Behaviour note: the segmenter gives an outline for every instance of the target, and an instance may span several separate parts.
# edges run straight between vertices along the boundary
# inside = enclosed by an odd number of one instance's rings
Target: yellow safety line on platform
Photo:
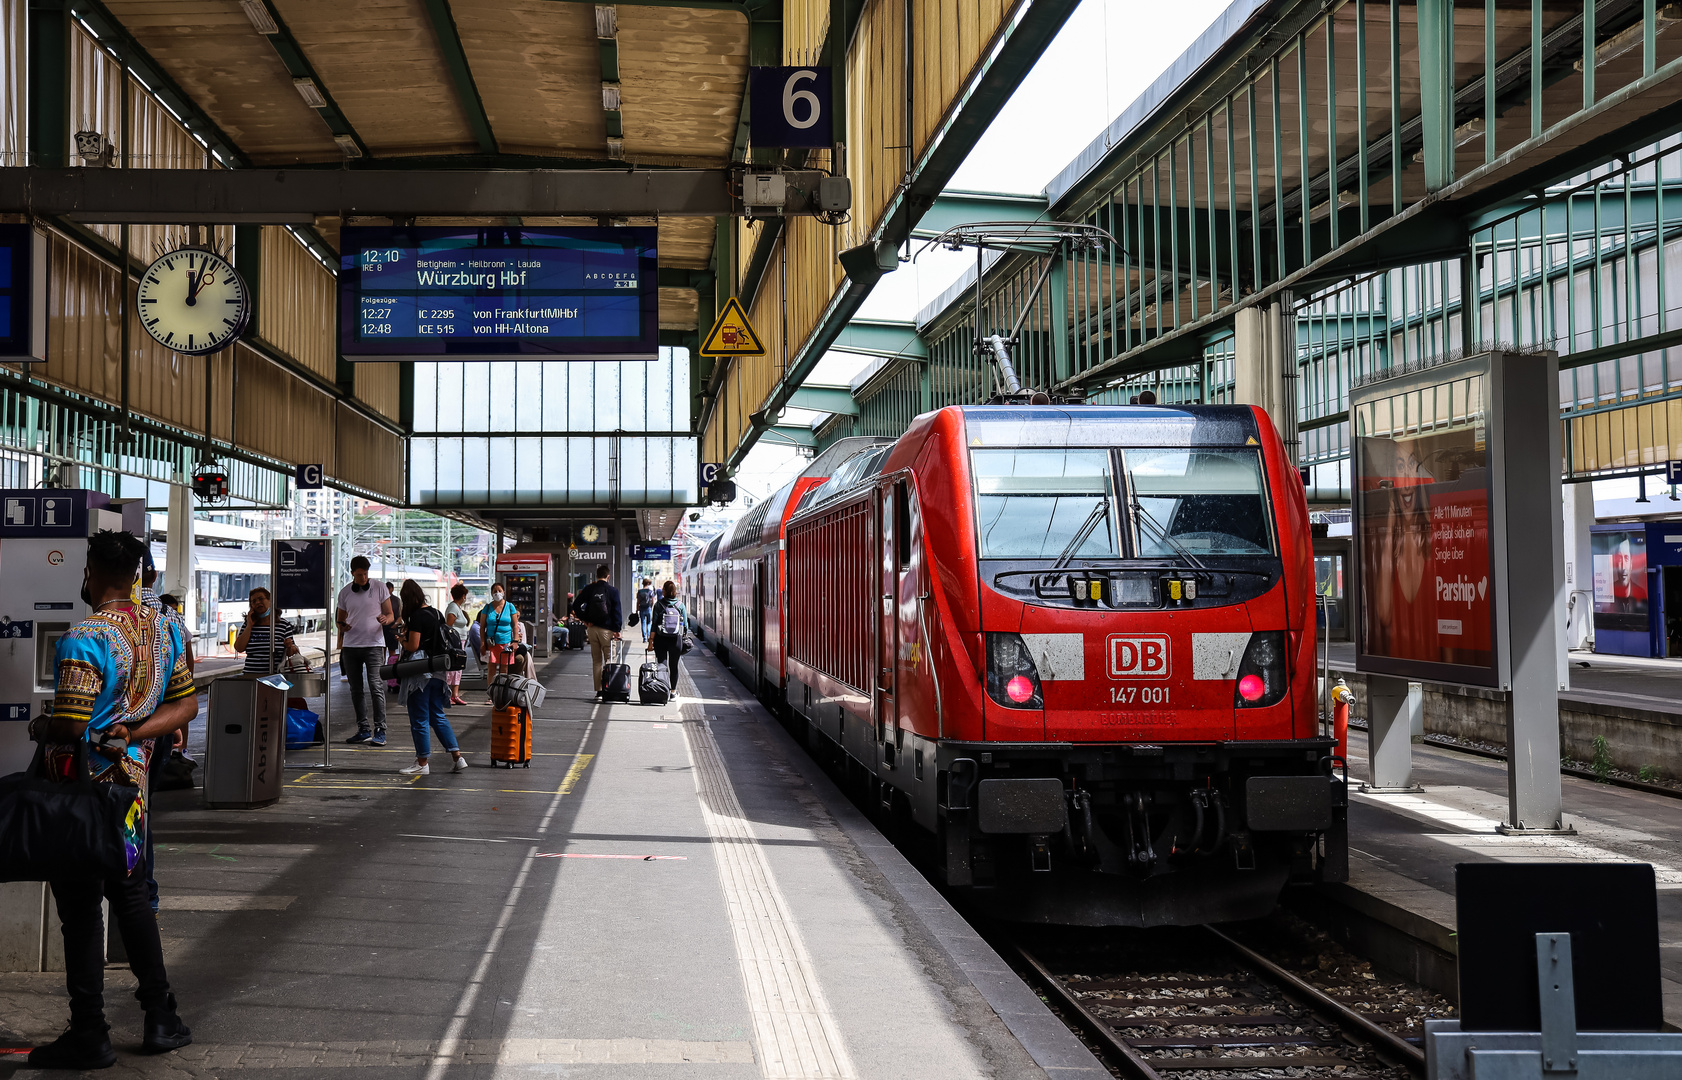
[[[557,792],[562,795],[570,794],[583,772],[595,755],[589,754],[578,754]]]

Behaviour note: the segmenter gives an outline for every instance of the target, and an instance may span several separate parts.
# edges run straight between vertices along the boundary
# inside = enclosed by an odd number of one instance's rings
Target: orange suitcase
[[[529,768],[532,752],[531,716],[528,710],[520,708],[493,709],[491,736],[491,754],[493,767],[500,765],[511,768],[517,765]]]

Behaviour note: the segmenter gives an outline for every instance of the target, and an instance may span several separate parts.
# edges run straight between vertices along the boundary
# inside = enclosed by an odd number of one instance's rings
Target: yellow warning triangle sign
[[[751,356],[764,355],[766,350],[761,340],[751,325],[745,312],[735,297],[730,297],[711,330],[701,345],[700,351],[704,354],[720,356]]]

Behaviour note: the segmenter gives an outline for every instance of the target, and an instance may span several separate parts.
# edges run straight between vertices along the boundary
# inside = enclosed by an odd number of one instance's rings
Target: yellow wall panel
[[[261,266],[257,312],[257,334],[261,339],[326,381],[336,379],[336,278],[283,227],[269,226],[261,230]]]
[[[406,475],[403,439],[340,402],[336,408],[335,436],[336,440],[335,464],[330,467],[331,475],[342,482],[358,487],[392,502],[400,502],[406,498]],[[383,366],[396,370],[396,365],[363,364],[359,368]]]
[[[333,431],[335,402],[329,394],[253,350],[239,345],[236,352],[235,398],[236,440],[239,445],[287,463],[332,462],[335,444]]]
[[[354,392],[358,399],[388,419],[396,422],[400,417],[400,381],[402,364],[381,362],[377,363],[359,363],[355,365]]]

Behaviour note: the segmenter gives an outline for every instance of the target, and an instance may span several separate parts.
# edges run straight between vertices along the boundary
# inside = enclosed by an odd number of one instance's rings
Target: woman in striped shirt
[[[287,656],[297,654],[299,650],[294,639],[295,630],[292,624],[280,617],[280,612],[273,604],[269,590],[260,586],[250,592],[250,607],[234,644],[235,651],[247,655],[243,672],[249,675],[267,675],[282,670]]]

